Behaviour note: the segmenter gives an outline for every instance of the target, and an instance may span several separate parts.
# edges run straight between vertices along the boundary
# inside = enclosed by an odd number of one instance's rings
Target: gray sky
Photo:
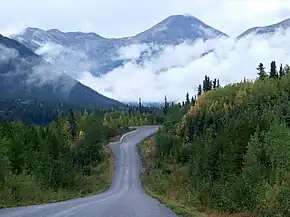
[[[272,24],[290,17],[290,0],[148,0],[144,1],[136,0],[45,0],[0,0],[1,9],[0,14],[0,33],[6,35],[17,32],[23,28],[29,26],[45,29],[57,28],[63,31],[76,31],[95,32],[105,37],[117,37],[133,35],[153,26],[158,22],[173,14],[188,14],[193,15],[200,19],[209,25],[222,31],[231,36],[236,36],[251,27]]]

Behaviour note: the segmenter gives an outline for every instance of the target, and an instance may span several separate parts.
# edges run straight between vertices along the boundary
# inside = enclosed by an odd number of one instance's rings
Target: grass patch
[[[154,159],[155,149],[153,136],[140,143],[137,148],[141,158],[142,163],[141,176],[141,182],[144,189],[146,193],[155,198],[173,210],[177,215],[184,217],[253,217],[247,213],[243,214],[231,214],[218,212],[201,207],[200,206],[196,197],[196,194],[189,190],[190,188],[188,182],[188,169],[186,165],[173,165],[169,162],[160,162],[158,168],[156,167],[156,163]]]

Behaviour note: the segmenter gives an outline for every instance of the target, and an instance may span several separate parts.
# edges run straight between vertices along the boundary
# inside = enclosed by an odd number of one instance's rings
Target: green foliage
[[[263,80],[264,79],[267,77],[267,73],[265,72],[265,68],[263,64],[261,63],[260,63],[257,68],[258,72],[259,79]]]
[[[149,125],[153,125],[160,124],[164,122],[166,117],[165,114],[169,107],[168,103],[166,101],[165,105],[168,107],[163,108],[163,112],[161,109],[157,108],[144,107],[139,104],[138,107],[131,106],[124,110],[117,110],[109,112],[106,113],[104,117],[104,124],[107,126],[115,128],[133,126]]]
[[[10,169],[10,162],[8,156],[9,140],[8,140],[4,137],[3,136],[0,140],[0,183],[3,184],[6,180],[6,176],[7,176]]]
[[[258,65],[259,77],[256,81],[246,81],[239,83],[227,85],[221,89],[215,80],[211,87],[210,80],[206,75],[203,85],[203,92],[200,90],[199,96],[194,105],[180,108],[172,107],[171,110],[175,115],[168,114],[167,121],[163,125],[163,129],[158,132],[155,137],[155,146],[154,159],[156,166],[166,172],[163,161],[175,165],[182,164],[188,168],[188,176],[189,190],[194,193],[199,202],[199,206],[211,208],[229,212],[250,212],[259,216],[276,216],[283,217],[290,216],[289,204],[290,180],[289,172],[290,168],[290,111],[289,106],[290,82],[289,68],[281,66],[278,74],[275,61],[272,61],[269,77],[265,71],[263,64]],[[181,109],[187,109],[184,113]],[[181,114],[185,114],[182,118]]]
[[[94,174],[93,169],[107,160],[108,156],[107,152],[105,152],[104,145],[108,142],[109,138],[118,135],[121,131],[114,127],[104,126],[104,112],[95,111],[90,113],[86,112],[82,115],[71,110],[69,116],[60,116],[59,114],[57,119],[46,126],[39,126],[35,125],[27,126],[18,121],[14,122],[0,122],[0,188],[0,206],[9,206],[13,205],[37,202],[37,198],[40,198],[41,192],[76,192],[76,194],[86,187],[87,178]],[[84,136],[78,134],[82,129],[84,132]],[[31,188],[35,188],[37,192],[31,190]]]
[[[31,204],[41,202],[46,202],[73,197],[98,191],[100,186],[108,186],[110,177],[102,177],[109,172],[106,164],[110,164],[110,154],[104,146],[110,139],[122,134],[129,130],[128,126],[160,124],[168,120],[162,108],[144,107],[140,101],[139,105],[120,108],[85,110],[62,104],[50,104],[37,101],[0,101],[0,118],[3,120],[0,125],[0,207]],[[166,103],[167,114],[178,122],[188,108],[183,108],[184,113],[177,112],[181,109],[178,105],[171,107]]]

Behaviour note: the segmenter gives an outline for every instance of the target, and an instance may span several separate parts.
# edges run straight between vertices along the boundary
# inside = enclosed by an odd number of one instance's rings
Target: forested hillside
[[[178,111],[182,113],[181,109],[176,106],[169,109],[169,113],[177,114],[170,118],[159,132],[153,138],[146,141],[140,148],[145,168],[147,172],[143,177],[142,181],[147,192],[164,201],[177,212],[184,216],[229,216],[232,212],[234,216],[246,216],[285,217],[290,216],[290,102],[290,71],[288,65],[277,70],[274,60],[268,73],[262,63],[257,68],[259,77],[254,81],[245,80],[239,83],[213,88],[213,83],[207,76],[204,82],[199,88],[200,95],[194,103],[188,104],[188,108],[181,120],[176,121]]]
[[[42,57],[35,53],[23,44],[15,40],[5,37],[0,34],[0,85],[1,89],[0,96],[1,101],[21,100],[24,101],[44,101],[48,103],[64,103],[82,107],[91,108],[97,107],[102,108],[108,108],[114,106],[123,106],[123,104],[115,100],[106,97],[79,82],[55,65],[48,62]]]
[[[109,150],[105,145],[127,131],[129,125],[141,125],[161,123],[164,118],[164,114],[162,110],[154,108],[148,108],[141,106],[128,106],[124,108],[100,109],[88,110],[70,109],[69,105],[57,104],[51,105],[38,102],[13,102],[2,105],[8,113],[2,114],[3,119],[0,123],[0,208],[5,207],[41,203],[66,199],[99,192],[104,190],[109,186],[112,174],[113,164],[112,156]]]

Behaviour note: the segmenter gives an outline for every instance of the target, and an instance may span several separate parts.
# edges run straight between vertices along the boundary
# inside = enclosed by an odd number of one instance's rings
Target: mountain
[[[9,99],[36,100],[60,102],[87,107],[109,107],[119,105],[123,105],[119,102],[108,98],[100,94],[88,87],[82,84],[63,72],[57,70],[54,66],[47,62],[40,56],[35,53],[24,45],[17,41],[0,35],[0,86],[1,90],[0,95],[0,100]]]
[[[261,27],[254,27],[247,30],[237,37],[237,39],[238,39],[242,38],[251,34],[261,35],[266,34],[273,34],[279,29],[285,30],[289,28],[290,28],[290,18],[285,20],[284,20],[278,23],[272,25]]]
[[[26,28],[21,34],[10,36],[14,39],[24,44],[35,52],[39,53],[39,49],[45,44],[56,44],[69,49],[70,51],[84,54],[89,65],[85,64],[79,66],[78,70],[89,71],[97,76],[112,70],[117,67],[121,66],[126,62],[131,60],[130,58],[124,59],[117,59],[118,52],[121,47],[128,46],[134,44],[140,44],[144,43],[148,45],[148,47],[153,49],[155,55],[159,53],[162,49],[154,51],[153,46],[156,45],[175,45],[187,41],[206,40],[222,36],[227,37],[227,35],[209,26],[197,18],[192,16],[172,15],[149,29],[132,37],[127,37],[114,39],[105,38],[95,33],[69,32],[62,32],[56,29],[47,30],[47,31],[35,28]],[[145,58],[141,55],[138,61],[141,62]],[[66,62],[71,58],[67,55],[68,60]],[[45,56],[45,52],[41,54]]]
[[[227,35],[209,26],[200,20],[195,17],[191,16],[177,15],[172,15],[151,28],[137,35],[130,38],[132,42],[137,43],[149,43],[170,45],[174,44],[175,45],[183,42],[188,40],[193,41],[200,39],[206,40],[214,38],[223,36],[227,37]]]

